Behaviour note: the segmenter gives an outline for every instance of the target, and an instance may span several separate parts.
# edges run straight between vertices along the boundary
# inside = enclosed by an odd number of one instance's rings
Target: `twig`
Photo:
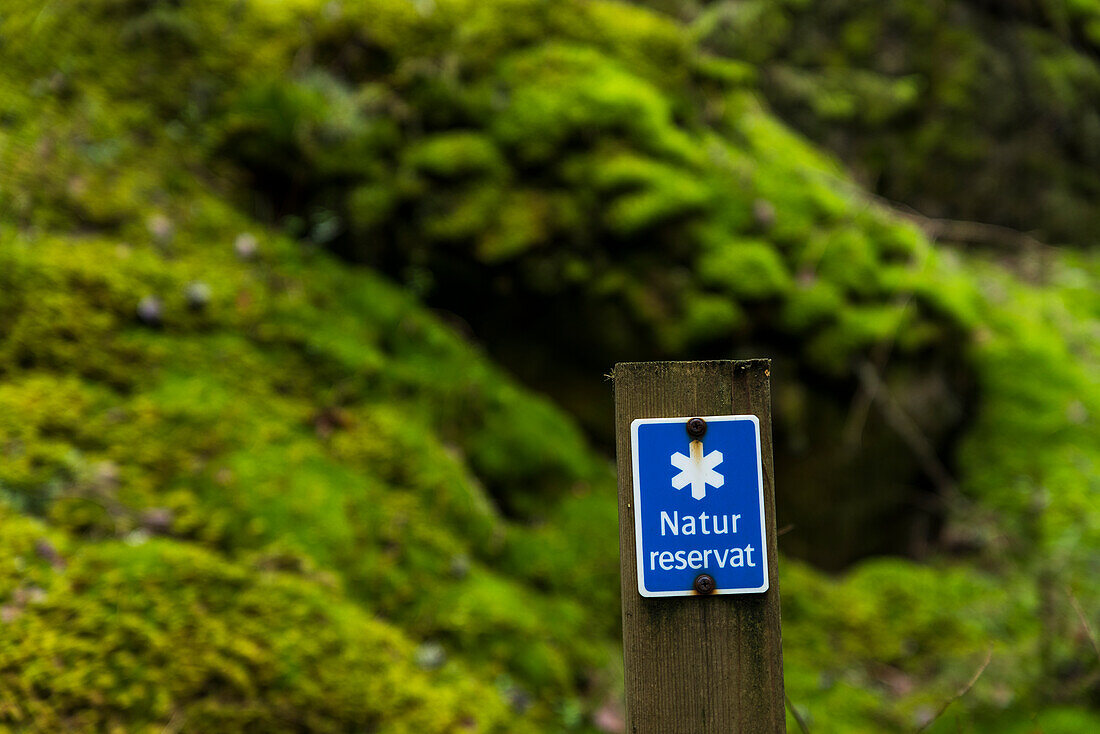
[[[857,200],[865,203],[865,209],[877,208],[910,221],[930,240],[942,240],[949,243],[1008,248],[1020,252],[1057,252],[1060,248],[1046,243],[1035,236],[1007,226],[983,222],[930,217],[921,213],[911,206],[871,192],[851,181],[822,173],[815,177],[832,187],[841,189]]]
[[[917,459],[926,475],[931,479],[940,494],[946,498],[954,498],[957,494],[955,481],[937,455],[935,448],[916,423],[888,391],[877,371],[871,363],[865,361],[857,368],[857,375],[869,394],[874,395],[887,422],[907,445]]]
[[[930,239],[981,246],[1006,247],[1013,249],[1040,251],[1054,249],[1031,235],[1005,226],[981,222],[926,217],[917,213],[895,208],[897,213],[915,223]]]
[[[1057,247],[1048,244],[1031,234],[1004,225],[968,220],[931,217],[923,214],[911,206],[873,193],[857,191],[857,195],[867,198],[894,214],[912,222],[930,239],[947,241],[951,243],[1014,249],[1018,251],[1058,251]]]
[[[1090,626],[1087,618],[1080,604],[1073,593],[1070,587],[1066,585],[1066,592],[1075,611],[1099,659],[1100,657],[1100,645]]]
[[[185,717],[182,711],[176,708],[173,712],[169,720],[162,731],[162,734],[175,734],[181,730],[184,723]]]
[[[944,713],[950,705],[961,698],[969,692],[991,662],[994,650],[990,649],[987,654],[986,658],[982,664],[966,684],[951,698],[944,703],[934,716],[917,729],[917,734],[924,731]]]
[[[853,398],[849,413],[849,418],[844,430],[844,442],[850,451],[858,450],[862,441],[862,436],[871,407],[878,396],[878,383],[870,383],[861,379],[859,388]],[[896,343],[900,322],[899,327],[894,330],[889,339],[877,345],[870,356],[870,362],[880,374],[884,370]],[[903,310],[907,309],[913,297],[912,292],[908,292],[896,302]]]
[[[785,692],[784,696],[787,707],[790,711],[803,734],[810,734],[807,724],[794,706],[789,696]]]
[[[861,381],[858,389],[853,397],[849,411],[849,417],[843,432],[843,442],[849,451],[854,451],[860,448],[863,433],[871,407],[876,397],[877,385],[869,384],[865,381]]]

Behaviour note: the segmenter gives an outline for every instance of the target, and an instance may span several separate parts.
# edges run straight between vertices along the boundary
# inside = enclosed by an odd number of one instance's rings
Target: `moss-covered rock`
[[[499,703],[493,680],[506,675],[541,703],[530,715],[554,720],[553,702],[574,697],[578,671],[597,673],[611,663],[613,618],[593,627],[581,602],[584,587],[614,573],[614,538],[590,538],[604,549],[584,580],[556,571],[549,549],[515,545],[501,505],[545,521],[600,486],[609,502],[608,468],[586,450],[573,425],[538,399],[527,396],[392,286],[366,273],[348,272],[322,255],[301,255],[292,242],[260,238],[260,260],[240,261],[233,248],[233,216],[209,202],[215,216],[228,217],[224,236],[166,258],[138,244],[9,233],[0,252],[4,297],[13,303],[6,333],[0,440],[7,451],[0,483],[8,503],[82,539],[123,538],[139,544],[152,534],[175,539],[175,563],[227,555],[240,575],[250,568],[297,571],[353,609],[355,604],[465,659]],[[260,731],[283,703],[241,698],[224,704],[256,711],[209,727]],[[86,726],[163,724],[175,713],[161,710],[93,714]],[[374,708],[333,714],[335,722],[369,722],[389,705],[375,701]],[[187,285],[201,279],[212,295],[200,312],[184,298]],[[146,292],[161,298],[161,317],[154,326],[137,313]],[[24,720],[67,721],[67,708],[49,715],[20,708]],[[37,299],[55,292],[66,294],[59,306],[40,310]],[[43,693],[41,713],[61,697]],[[185,695],[165,690],[164,705]],[[427,730],[450,730],[443,717]],[[105,324],[97,333],[84,328],[86,322]],[[188,555],[195,544],[208,555]],[[434,703],[409,703],[429,711]]]
[[[1100,92],[1100,6],[1094,0],[990,3],[969,0],[893,2],[726,0],[704,3],[687,1],[668,9],[694,19],[695,31],[708,51],[756,66],[760,88],[779,113],[801,131],[842,156],[869,189],[915,208],[927,216],[992,222],[1039,234],[1042,239],[1092,246],[1097,244],[1096,196],[1100,188],[1100,116],[1096,113]],[[996,232],[977,243],[996,246]]]
[[[397,628],[367,613],[308,576],[230,563],[194,546],[173,541],[132,539],[61,550],[57,567],[41,585],[5,589],[4,650],[0,658],[0,719],[7,730],[28,731],[176,731],[335,732],[364,727],[390,732],[442,731],[514,731],[518,725],[498,692],[452,662],[436,672],[418,669],[415,645]],[[3,510],[6,550],[12,560],[34,558],[36,547],[9,510]],[[45,537],[42,527],[37,528],[39,551]]]

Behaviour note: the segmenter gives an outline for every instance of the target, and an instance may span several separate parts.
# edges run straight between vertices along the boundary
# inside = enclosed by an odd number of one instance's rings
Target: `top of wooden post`
[[[732,734],[785,731],[785,725],[770,412],[770,359],[617,363],[612,373],[615,393],[624,648],[628,733],[633,734]],[[637,586],[630,423],[636,419],[680,416],[750,414],[759,418],[763,472],[769,581],[769,590],[760,594],[693,597],[642,598]]]

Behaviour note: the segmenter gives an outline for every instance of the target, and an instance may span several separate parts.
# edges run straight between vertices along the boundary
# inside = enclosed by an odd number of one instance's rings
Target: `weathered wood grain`
[[[624,649],[628,732],[632,734],[729,734],[785,732],[778,566],[776,544],[770,401],[770,360],[621,363],[614,368]],[[759,418],[761,432],[769,581],[770,589],[763,594],[654,598],[643,598],[637,590],[630,424],[635,418],[754,413]]]

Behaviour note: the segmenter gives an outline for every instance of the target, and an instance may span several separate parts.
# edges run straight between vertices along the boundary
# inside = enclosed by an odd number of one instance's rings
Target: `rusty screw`
[[[687,432],[692,438],[697,439],[701,438],[706,433],[707,429],[706,421],[700,418],[692,418],[687,421],[686,428]]]
[[[703,573],[697,576],[694,580],[693,586],[696,592],[705,595],[714,592],[716,585],[715,581],[711,575]]]

